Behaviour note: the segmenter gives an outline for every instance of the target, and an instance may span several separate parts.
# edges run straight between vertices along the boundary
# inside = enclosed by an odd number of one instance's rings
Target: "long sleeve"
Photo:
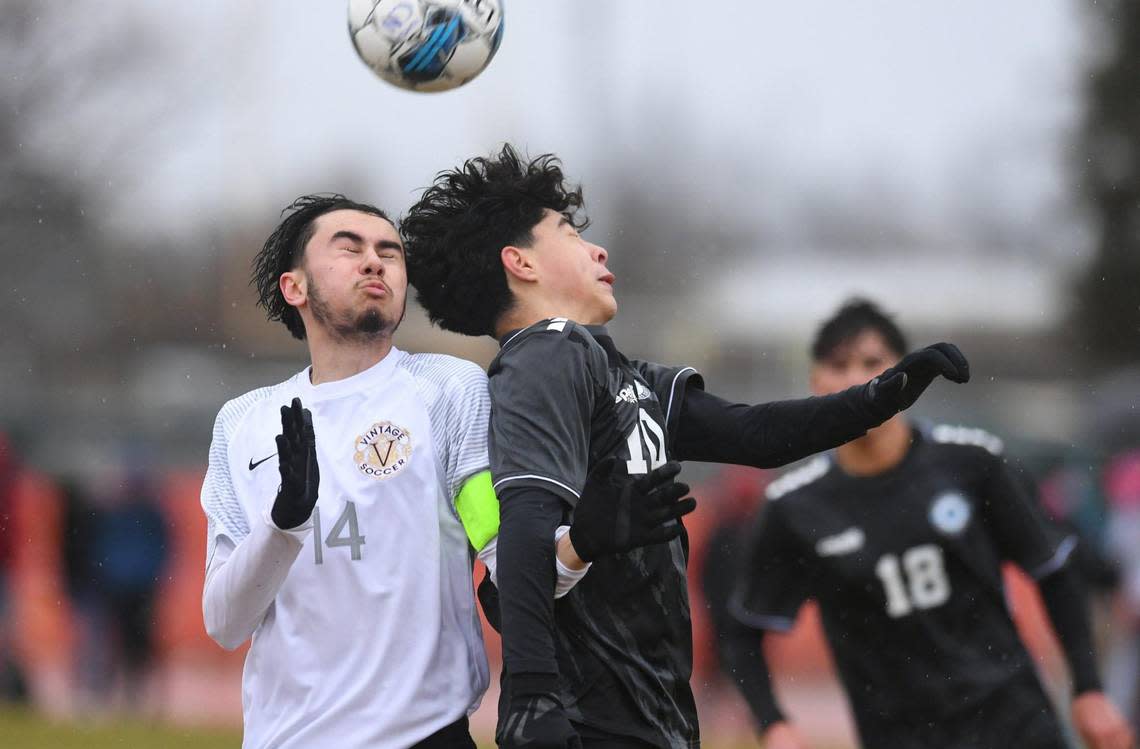
[[[501,494],[501,522],[497,548],[498,559],[497,572],[505,670],[510,674],[541,674],[553,680],[559,672],[555,658],[553,605],[556,577],[555,550],[551,540],[562,517],[562,500],[553,493],[530,487],[504,490]]]
[[[1035,485],[1019,476],[1003,459],[997,446],[979,454],[987,470],[979,491],[984,498],[984,516],[988,530],[1003,558],[1013,561],[1037,580],[1044,605],[1060,642],[1072,674],[1074,693],[1099,690],[1100,684],[1090,628],[1090,613],[1085,588],[1074,563],[1074,551],[1078,543],[1076,535],[1065,535],[1060,528],[1047,521],[1038,502]]]
[[[555,556],[556,580],[554,598],[560,598],[568,594],[578,582],[585,577],[591,567],[591,563],[587,563],[582,569],[571,569]],[[478,557],[487,568],[492,583],[497,585],[497,548],[498,540],[496,535],[478,553]],[[570,525],[560,525],[555,531],[554,537],[555,549],[560,539],[569,531]]]
[[[1067,565],[1037,583],[1047,612],[1060,642],[1071,672],[1074,696],[1090,691],[1099,691],[1101,687],[1090,627],[1090,614],[1087,597],[1079,575],[1071,566]]]
[[[718,527],[709,541],[702,582],[712,624],[719,666],[723,674],[739,691],[749,707],[761,733],[770,725],[785,718],[771,688],[768,665],[763,652],[764,630],[746,624],[733,615],[730,603],[737,578],[732,572],[744,566],[741,556],[748,552],[748,534],[734,523]]]
[[[764,468],[779,467],[815,453],[836,447],[860,436],[889,418],[871,408],[867,399],[865,384],[832,395],[771,402],[757,405],[734,404],[696,388],[688,388],[683,402],[674,454],[677,459],[746,465]]]
[[[225,536],[218,540],[208,566],[203,591],[203,613],[207,634],[225,649],[233,650],[250,638],[263,619],[300,551],[305,537],[312,529],[308,524],[297,530],[283,531],[273,527],[268,519],[253,523],[249,534],[236,546]]]
[[[557,574],[554,535],[567,513],[576,503],[589,469],[590,426],[596,400],[607,375],[605,354],[585,330],[563,321],[536,327],[501,352],[489,370],[492,416],[490,422],[490,462],[501,515],[497,549],[497,573],[504,665],[511,691],[526,683],[529,693],[556,691],[559,670],[556,658],[554,604]]]
[[[772,689],[768,665],[763,650],[763,630],[754,629],[729,616],[719,622],[716,643],[723,672],[738,690],[748,705],[761,733],[774,723],[785,720],[784,714],[779,706]]]

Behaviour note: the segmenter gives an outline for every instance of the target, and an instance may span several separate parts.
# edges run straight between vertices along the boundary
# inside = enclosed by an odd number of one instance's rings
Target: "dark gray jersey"
[[[585,327],[563,319],[550,319],[505,338],[501,352],[489,369],[491,399],[490,462],[497,492],[524,485],[550,490],[565,500],[565,515],[568,522],[590,469],[603,458],[617,455],[631,474],[643,474],[667,461],[687,384],[700,384],[695,370],[628,360],[618,351],[603,327]],[[573,722],[611,734],[633,736],[659,746],[685,747],[698,745],[697,717],[689,685],[692,657],[686,574],[687,538],[683,535],[675,541],[596,560],[589,574],[566,596],[555,602],[556,646],[565,710]]]
[[[1020,641],[1006,605],[1000,563],[1010,560],[1039,578],[1063,565],[1074,544],[1046,524],[1000,456],[1000,441],[980,430],[940,425],[924,433],[918,431],[906,458],[890,472],[870,477],[854,477],[843,472],[830,457],[818,457],[772,483],[748,546],[747,561],[733,605],[738,618],[761,629],[789,628],[801,603],[810,597],[818,600],[824,629],[865,746],[916,746],[898,736],[914,736],[924,723],[973,727],[999,694],[1005,721],[1049,711],[1049,704],[1036,680],[1032,660]],[[991,746],[987,743],[954,739],[946,731],[921,746]],[[981,727],[1011,737],[1016,729]],[[1045,743],[1024,746],[1055,746],[1056,736]]]

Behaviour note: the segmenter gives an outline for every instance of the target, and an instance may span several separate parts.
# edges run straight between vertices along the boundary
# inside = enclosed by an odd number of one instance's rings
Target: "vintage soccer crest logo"
[[[405,468],[410,461],[413,449],[411,435],[409,431],[388,421],[374,423],[363,435],[358,436],[354,445],[354,461],[362,474],[381,480],[389,479]]]
[[[964,495],[958,492],[947,492],[938,496],[933,502],[930,509],[929,518],[932,525],[941,532],[948,535],[956,535],[962,532],[969,522],[972,512],[971,504]]]

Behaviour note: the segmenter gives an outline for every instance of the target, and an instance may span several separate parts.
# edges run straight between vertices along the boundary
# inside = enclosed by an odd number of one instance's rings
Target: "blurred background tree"
[[[1087,4],[1093,20],[1096,43],[1088,48],[1103,53],[1094,57],[1085,85],[1086,107],[1078,152],[1081,199],[1087,203],[1095,239],[1095,255],[1077,282],[1076,317],[1080,338],[1097,364],[1118,365],[1140,361],[1140,4],[1130,0],[1096,0]]]

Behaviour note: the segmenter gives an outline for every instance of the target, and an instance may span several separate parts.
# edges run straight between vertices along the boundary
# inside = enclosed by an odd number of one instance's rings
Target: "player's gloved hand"
[[[290,406],[281,406],[282,433],[276,437],[281,483],[270,514],[275,525],[282,530],[297,528],[308,520],[317,501],[319,482],[319,472],[316,455],[314,430],[310,410],[303,408],[299,398],[294,398]]]
[[[872,408],[887,418],[912,406],[935,378],[941,376],[957,383],[966,383],[969,379],[969,363],[957,347],[948,343],[938,343],[905,355],[895,366],[888,369],[868,383],[866,392]]]
[[[569,531],[570,540],[577,555],[584,561],[592,561],[602,556],[625,552],[638,547],[667,542],[680,535],[681,527],[676,523],[668,523],[692,511],[697,501],[691,497],[681,499],[690,492],[688,485],[673,480],[681,469],[680,463],[671,461],[642,476],[630,479],[616,457],[611,456],[601,462],[591,471],[574,512],[574,519]]]
[[[547,691],[534,691],[519,678],[527,675],[520,674],[512,679],[508,712],[495,739],[501,749],[517,747],[521,749],[581,749],[581,742],[565,714],[561,702],[554,693]]]

